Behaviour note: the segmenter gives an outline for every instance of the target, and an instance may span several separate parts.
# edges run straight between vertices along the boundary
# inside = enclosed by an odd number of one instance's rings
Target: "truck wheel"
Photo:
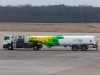
[[[86,51],[88,49],[86,45],[82,45],[81,48],[82,51]]]
[[[11,50],[11,45],[9,45],[8,48],[8,50]]]
[[[8,50],[13,50],[13,48],[14,50],[13,45],[9,45],[8,48]]]
[[[34,46],[33,49],[34,50],[39,50],[39,47],[38,46]]]
[[[72,48],[73,51],[77,51],[78,50],[78,46],[77,45],[73,45]]]

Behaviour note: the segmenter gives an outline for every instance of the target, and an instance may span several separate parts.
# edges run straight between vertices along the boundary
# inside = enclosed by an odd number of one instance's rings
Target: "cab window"
[[[11,38],[7,36],[6,37],[5,35],[4,40],[9,40]]]

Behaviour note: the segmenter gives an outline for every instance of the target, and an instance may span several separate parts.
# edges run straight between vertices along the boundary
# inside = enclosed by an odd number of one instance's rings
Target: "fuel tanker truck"
[[[75,51],[81,49],[79,50],[85,51],[89,49],[89,48],[93,48],[97,49],[98,47],[98,43],[95,37],[95,36],[88,35],[76,36],[37,36],[31,35],[19,36],[8,35],[4,36],[3,48],[10,50],[13,50],[19,48],[23,48],[21,49],[26,48],[32,48],[34,50],[39,50],[44,46],[48,46],[46,47],[51,48],[57,46],[70,47],[72,51],[73,50]]]

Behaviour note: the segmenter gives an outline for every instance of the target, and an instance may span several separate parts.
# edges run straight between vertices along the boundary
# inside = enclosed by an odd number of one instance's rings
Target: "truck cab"
[[[9,50],[11,50],[19,48],[33,48],[33,50],[38,50],[42,48],[43,47],[42,44],[37,43],[33,42],[28,42],[27,39],[29,39],[24,36],[21,36],[17,35],[19,36],[7,35],[5,36],[4,37],[3,44],[3,48],[7,49],[6,48]]]
[[[12,44],[14,40],[14,36],[10,35],[5,35],[7,36],[4,36],[3,44],[3,48],[12,48],[10,47],[14,44]]]
[[[16,36],[10,35],[6,35],[5,37],[4,35],[3,48],[7,48],[13,50],[15,48],[23,48],[24,40],[25,39],[21,36]]]

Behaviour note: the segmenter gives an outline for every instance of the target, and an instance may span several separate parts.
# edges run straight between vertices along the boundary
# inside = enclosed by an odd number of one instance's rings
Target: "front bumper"
[[[3,48],[8,48],[8,45],[5,45],[4,43]]]

